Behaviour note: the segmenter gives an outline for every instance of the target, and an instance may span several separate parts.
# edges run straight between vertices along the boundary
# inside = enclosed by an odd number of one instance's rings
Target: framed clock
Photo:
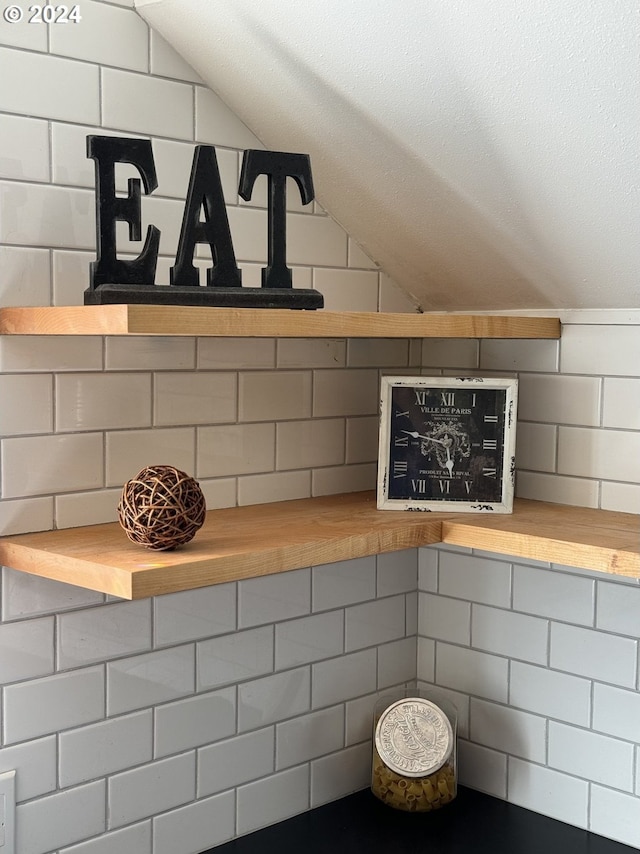
[[[513,508],[517,395],[517,380],[512,378],[387,376],[382,378],[381,391],[377,500],[377,509],[512,513]]]

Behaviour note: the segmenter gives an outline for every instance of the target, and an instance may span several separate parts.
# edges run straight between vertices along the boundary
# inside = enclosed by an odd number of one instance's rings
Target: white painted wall
[[[481,4],[447,0],[427,2],[311,0],[301,7],[291,0],[135,0],[138,11],[171,42],[269,148],[310,152],[323,205],[367,251],[424,309],[638,307],[640,303],[640,263],[638,174],[638,46],[640,31],[635,0],[537,0],[520,9],[507,0],[489,0]]]

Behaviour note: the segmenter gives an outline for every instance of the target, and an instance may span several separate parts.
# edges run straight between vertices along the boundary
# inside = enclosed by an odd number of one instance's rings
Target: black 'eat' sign
[[[121,221],[128,223],[130,241],[142,241],[140,178],[129,178],[127,196],[115,195],[115,163],[130,163],[140,172],[146,195],[158,187],[151,140],[88,135],[87,156],[95,162],[96,197],[97,260],[91,264],[90,286],[84,293],[84,304],[139,303],[173,305],[311,309],[323,308],[323,295],[312,289],[293,289],[291,271],[286,264],[286,179],[290,176],[297,183],[303,204],[309,204],[314,197],[309,155],[248,149],[244,154],[238,192],[244,200],[249,201],[257,176],[264,174],[268,177],[268,264],[262,271],[262,286],[258,288],[243,287],[234,251],[214,146],[198,145],[195,150],[175,262],[170,269],[170,285],[154,285],[160,234],[157,226],[149,225],[142,250],[134,260],[118,259],[116,249],[116,222]],[[192,264],[197,243],[208,244],[213,264],[207,270],[206,286],[199,285],[199,270]]]

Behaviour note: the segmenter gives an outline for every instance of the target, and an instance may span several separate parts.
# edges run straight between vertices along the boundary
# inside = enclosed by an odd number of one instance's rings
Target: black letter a
[[[241,287],[241,274],[236,263],[216,155],[214,147],[201,145],[195,149],[188,194],[185,206],[175,265],[170,270],[171,285],[199,286],[199,271],[192,263],[196,243],[208,243],[211,250],[213,266],[207,269],[207,286]],[[204,206],[205,221],[201,221],[200,214]]]

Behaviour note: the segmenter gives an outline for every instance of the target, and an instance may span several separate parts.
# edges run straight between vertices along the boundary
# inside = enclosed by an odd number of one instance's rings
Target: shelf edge
[[[365,492],[209,511],[201,539],[176,552],[154,552],[129,543],[117,523],[0,538],[0,563],[14,569],[126,599],[143,598],[433,544],[442,543],[567,566],[631,578],[640,578],[640,516],[517,499],[513,514],[477,514],[411,513],[376,510],[374,492]]]
[[[95,306],[9,307],[0,309],[0,335],[114,335],[224,337],[338,338],[444,338],[559,339],[561,332],[560,318],[505,315],[360,312],[300,311],[281,309],[238,309],[203,307],[143,305],[122,305]]]

